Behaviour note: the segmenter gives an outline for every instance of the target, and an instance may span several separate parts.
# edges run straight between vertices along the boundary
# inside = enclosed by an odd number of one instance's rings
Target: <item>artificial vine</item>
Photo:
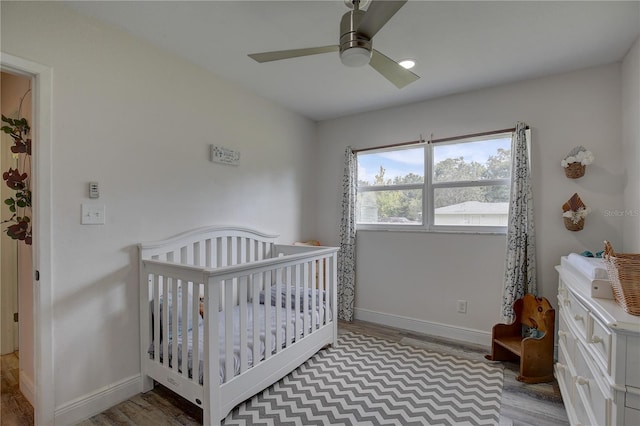
[[[11,223],[5,231],[8,236],[15,240],[23,241],[28,245],[32,245],[31,205],[32,207],[30,178],[27,172],[31,170],[31,164],[32,142],[30,136],[30,127],[28,121],[24,118],[11,119],[2,115],[2,122],[8,124],[2,126],[0,130],[12,137],[13,143],[10,149],[12,153],[18,156],[19,164],[14,170],[11,166],[2,176],[8,187],[15,191],[15,195],[4,200],[13,216],[1,223]],[[20,102],[21,106],[24,95]]]

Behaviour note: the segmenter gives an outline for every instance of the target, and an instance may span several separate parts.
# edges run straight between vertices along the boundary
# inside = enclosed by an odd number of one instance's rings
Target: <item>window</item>
[[[356,221],[360,229],[418,229],[462,231],[503,232],[507,226],[509,198],[511,133],[503,133],[480,138],[460,139],[440,143],[413,145],[358,153],[358,192]]]

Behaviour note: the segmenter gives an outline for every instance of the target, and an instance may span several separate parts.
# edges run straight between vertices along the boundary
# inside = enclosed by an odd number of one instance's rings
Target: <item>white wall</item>
[[[53,270],[54,326],[55,403],[58,422],[69,423],[100,408],[90,397],[109,391],[117,384],[134,383],[139,372],[138,289],[135,243],[160,239],[191,228],[212,224],[238,224],[280,234],[284,243],[311,236],[315,222],[313,151],[316,135],[316,124],[120,31],[81,16],[57,3],[2,2],[2,51],[53,68],[53,248]],[[241,151],[241,166],[235,167],[214,164],[208,161],[208,145],[214,143]],[[106,205],[106,226],[80,226],[80,210],[82,202]],[[100,200],[89,200],[86,185],[92,180],[100,183]]]
[[[532,127],[533,180],[536,215],[538,282],[540,293],[556,305],[557,275],[554,269],[561,255],[586,250],[597,251],[603,249],[603,239],[610,239],[615,247],[621,244],[622,222],[621,218],[604,216],[605,209],[623,209],[622,184],[624,172],[621,162],[621,90],[620,63],[571,73],[452,96],[415,104],[326,121],[319,124],[319,158],[323,166],[318,173],[318,237],[334,244],[338,243],[341,180],[345,147],[362,148],[418,139],[420,134],[438,138],[512,127],[520,120]],[[360,317],[466,338],[478,337],[486,343],[491,326],[499,320],[506,237],[499,235],[467,235],[361,231],[358,236],[356,307]],[[582,232],[570,232],[563,227],[561,205],[577,191],[585,203],[593,209]],[[595,164],[588,166],[584,178],[572,180],[565,177],[560,161],[575,145],[584,145],[595,154]],[[456,302],[459,298],[469,300],[468,314],[456,314]]]
[[[623,222],[624,226],[623,239],[623,246],[620,251],[632,253],[640,253],[640,112],[640,38],[639,38],[624,59],[622,65],[622,97],[623,143],[625,172],[624,189],[624,203]]]

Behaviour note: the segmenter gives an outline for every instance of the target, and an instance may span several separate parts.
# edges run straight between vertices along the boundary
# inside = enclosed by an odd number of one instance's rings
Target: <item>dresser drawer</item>
[[[640,410],[640,389],[634,388],[629,388],[625,398],[625,407],[632,408],[636,410]],[[640,425],[640,421],[638,424]]]
[[[572,293],[569,293],[565,301],[565,307],[568,321],[572,324],[577,332],[577,337],[586,342],[587,322],[589,317],[589,313],[585,307],[578,301]]]
[[[631,387],[640,388],[640,337],[634,337],[630,336],[626,338],[626,374],[627,372],[626,380],[626,384]]]
[[[586,361],[587,355],[585,350],[581,344],[576,344],[576,350],[575,363],[576,375],[573,379],[574,387],[574,400],[576,405],[576,410],[581,423],[585,424],[605,425],[610,424],[607,417],[608,407],[610,401],[603,392],[595,376],[591,365]],[[581,405],[580,410],[577,409],[578,405]]]
[[[640,410],[638,410],[630,408],[625,408],[625,412],[624,410],[625,415],[624,424],[629,425],[640,425]]]
[[[560,342],[558,349],[558,360],[555,366],[556,378],[559,384],[561,391],[563,391],[562,395],[565,405],[569,404],[573,402],[573,378],[575,375],[575,371],[573,368],[573,364],[571,360],[568,356],[563,342]]]
[[[611,331],[607,328],[596,318],[590,314],[591,328],[591,335],[587,341],[587,345],[592,349],[596,356],[596,359],[607,374],[611,374],[611,369],[610,365],[611,361],[611,347],[612,335]]]
[[[558,346],[563,345],[566,352],[568,359],[573,360],[575,351],[575,340],[573,335],[571,331],[567,326],[563,313],[558,316],[559,325],[558,328],[558,340]]]

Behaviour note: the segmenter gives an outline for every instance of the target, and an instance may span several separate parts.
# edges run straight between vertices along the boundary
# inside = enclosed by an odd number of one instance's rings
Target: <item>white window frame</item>
[[[502,179],[467,181],[433,182],[433,149],[436,145],[441,146],[445,144],[458,144],[468,142],[476,142],[501,138],[511,138],[514,132],[504,132],[478,137],[471,137],[456,139],[436,144],[432,143],[414,144],[403,147],[382,148],[378,150],[368,150],[367,154],[384,152],[397,151],[403,149],[414,149],[420,147],[424,147],[424,183],[358,187],[358,193],[394,190],[422,190],[422,224],[392,223],[356,223],[357,230],[411,231],[416,232],[472,233],[477,234],[506,234],[508,226],[478,226],[456,225],[434,225],[434,218],[435,214],[434,207],[435,188],[461,188],[479,186],[510,186],[510,178]]]

